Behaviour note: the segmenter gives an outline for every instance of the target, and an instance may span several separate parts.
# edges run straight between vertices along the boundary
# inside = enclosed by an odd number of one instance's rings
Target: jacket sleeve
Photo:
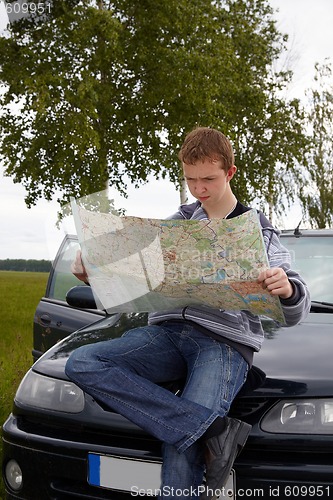
[[[292,269],[290,252],[282,245],[279,237],[277,231],[271,228],[267,228],[263,230],[264,241],[266,246],[270,267],[280,267],[284,269],[294,289],[293,295],[288,299],[280,299],[287,326],[292,326],[298,323],[306,317],[310,310],[311,302],[309,291],[306,284],[299,274]]]

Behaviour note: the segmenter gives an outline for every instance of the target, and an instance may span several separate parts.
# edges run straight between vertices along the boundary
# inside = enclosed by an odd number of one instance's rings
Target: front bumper
[[[73,441],[34,434],[22,430],[17,417],[10,415],[3,427],[3,458],[2,471],[6,492],[6,499],[34,500],[105,499],[112,499],[119,500],[130,497],[130,493],[109,490],[89,485],[87,480],[88,472],[88,452],[117,456],[121,456],[137,460],[161,460],[160,445],[154,440],[146,442],[142,439],[133,437],[132,441],[134,448],[128,447],[128,440],[124,439],[124,447],[119,447],[119,438],[115,442],[115,446],[97,444],[78,441],[76,436]],[[5,467],[10,460],[15,460],[19,465],[22,471],[22,488],[15,492],[9,486],[5,476]]]
[[[20,429],[16,416],[10,415],[3,427],[3,471],[9,460],[14,459],[21,466],[23,481],[21,490],[17,492],[11,491],[5,479],[6,499],[35,500],[111,499],[120,500],[133,497],[130,491],[126,492],[115,491],[89,485],[87,480],[88,470],[88,453],[92,452],[141,460],[162,460],[156,440],[132,439],[132,446],[128,446],[128,440],[124,439],[125,447],[119,446],[119,440],[114,446],[89,443],[76,440],[71,441],[28,433]],[[243,451],[236,461],[234,467],[236,474],[236,499],[247,498],[262,498],[266,500],[277,498],[281,500],[294,499],[333,498],[333,463],[332,454],[324,451],[307,453],[297,452],[292,449],[276,450],[255,447],[259,444],[255,437],[250,437]],[[80,437],[84,439],[84,432]]]

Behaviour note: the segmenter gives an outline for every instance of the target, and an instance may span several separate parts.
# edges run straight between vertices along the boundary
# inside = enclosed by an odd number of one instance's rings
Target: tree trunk
[[[187,203],[188,199],[187,194],[187,187],[186,182],[184,178],[181,179],[180,188],[180,204],[184,204]]]

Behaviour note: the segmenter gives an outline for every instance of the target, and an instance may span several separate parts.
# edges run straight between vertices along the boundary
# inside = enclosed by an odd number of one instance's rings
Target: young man
[[[70,379],[100,402],[128,418],[163,442],[163,456],[161,498],[168,497],[187,498],[197,498],[202,493],[204,473],[206,480],[203,498],[215,498],[225,484],[236,456],[244,445],[250,430],[249,424],[227,417],[230,405],[244,383],[255,352],[259,350],[263,339],[263,331],[259,318],[245,311],[224,311],[205,306],[190,306],[150,314],[148,326],[131,330],[118,339],[81,347],[72,354],[66,365],[66,372]],[[228,139],[218,130],[207,128],[198,128],[187,135],[179,154],[188,188],[197,201],[190,205],[183,205],[171,218],[186,219],[232,218],[250,209],[237,201],[229,184],[236,172],[232,147]],[[306,316],[311,305],[306,285],[298,274],[290,269],[290,255],[281,245],[277,233],[262,213],[260,219],[269,261],[271,267],[259,275],[258,282],[272,294],[279,297],[287,325],[294,325]],[[182,378],[187,380],[180,398],[157,384]],[[82,280],[87,282],[87,276],[79,254],[72,270]]]

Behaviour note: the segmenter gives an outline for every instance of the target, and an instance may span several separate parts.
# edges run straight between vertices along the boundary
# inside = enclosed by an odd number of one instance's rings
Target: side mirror
[[[90,286],[75,286],[68,291],[66,295],[66,301],[70,306],[83,309],[97,309],[97,307],[92,290]]]

